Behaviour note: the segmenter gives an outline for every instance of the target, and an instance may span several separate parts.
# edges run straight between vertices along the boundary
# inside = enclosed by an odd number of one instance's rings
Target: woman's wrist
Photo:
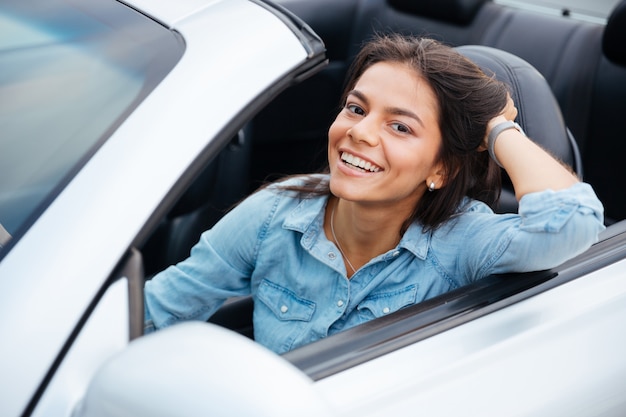
[[[491,128],[487,136],[487,148],[491,158],[501,167],[503,166],[497,157],[495,151],[495,145],[498,138],[503,132],[512,129],[516,130],[523,135],[526,136],[523,130],[520,125],[513,121],[504,119],[504,121],[498,120]]]
[[[503,122],[505,122],[509,120],[503,114],[499,114],[491,119],[488,123],[487,127],[487,131],[488,133],[497,125]]]
[[[508,121],[504,115],[500,114],[489,121],[486,128],[486,133],[484,137],[483,143],[484,149],[488,149],[488,139],[491,132],[494,127],[500,123]]]

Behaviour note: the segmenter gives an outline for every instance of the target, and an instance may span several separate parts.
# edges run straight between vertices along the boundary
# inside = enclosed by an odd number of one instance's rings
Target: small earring
[[[435,186],[436,186],[434,182],[435,181],[431,181],[428,188],[429,191],[432,192],[435,190]]]

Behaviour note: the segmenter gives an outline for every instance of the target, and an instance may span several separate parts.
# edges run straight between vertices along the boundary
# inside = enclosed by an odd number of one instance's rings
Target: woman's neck
[[[361,204],[344,200],[334,197],[330,197],[326,209],[324,228],[327,238],[335,243],[343,253],[349,278],[353,274],[352,267],[358,269],[375,257],[395,248],[401,239],[400,231],[406,219],[411,213],[401,213],[397,207],[385,207]]]

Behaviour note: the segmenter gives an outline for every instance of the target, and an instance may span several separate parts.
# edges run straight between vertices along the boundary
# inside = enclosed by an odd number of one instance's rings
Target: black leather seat
[[[580,175],[582,175],[582,163],[576,142],[566,126],[558,103],[545,79],[532,65],[511,53],[490,47],[477,45],[456,47],[458,51],[475,62],[485,72],[508,84],[511,88],[511,94],[518,110],[517,121],[531,139],[550,152]],[[500,212],[516,212],[517,204],[511,183],[504,174],[503,189],[498,210]]]

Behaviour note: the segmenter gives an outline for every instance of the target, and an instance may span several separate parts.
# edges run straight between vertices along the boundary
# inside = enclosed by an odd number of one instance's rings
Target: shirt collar
[[[403,236],[398,246],[406,249],[413,253],[418,259],[425,259],[427,255],[431,240],[432,232],[430,231],[424,232],[422,224],[413,222]]]
[[[324,209],[328,200],[328,196],[319,196],[321,197],[305,198],[288,215],[283,223],[283,228],[297,231],[303,234],[302,243],[304,247],[309,248],[316,242],[319,235],[323,228]],[[411,252],[417,257],[421,259],[425,259],[427,255],[431,239],[432,232],[424,232],[421,224],[412,223],[398,244],[398,248],[403,248]]]
[[[283,228],[289,229],[305,233],[315,221],[316,219],[320,222],[319,216],[323,214],[324,209],[328,200],[329,195],[319,196],[320,197],[305,198],[288,214],[283,223]],[[318,229],[322,224],[318,224]]]

